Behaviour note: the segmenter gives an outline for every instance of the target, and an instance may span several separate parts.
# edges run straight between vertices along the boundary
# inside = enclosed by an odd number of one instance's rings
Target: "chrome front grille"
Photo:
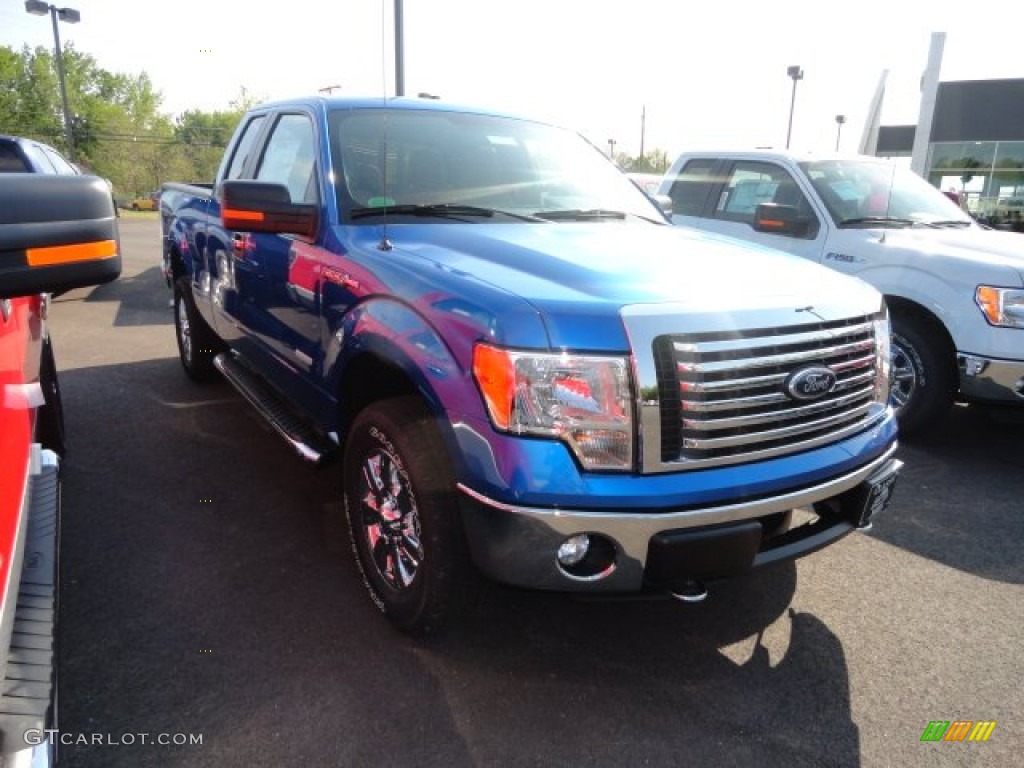
[[[876,401],[876,344],[872,316],[782,327],[658,336],[653,343],[661,412],[661,463],[700,465],[729,464],[795,452],[835,441],[867,427],[881,415],[885,407]],[[823,395],[800,399],[790,392],[789,381],[810,368],[822,371],[827,382],[836,381]]]

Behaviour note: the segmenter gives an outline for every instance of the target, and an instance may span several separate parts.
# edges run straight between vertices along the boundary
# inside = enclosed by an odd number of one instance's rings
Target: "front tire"
[[[191,285],[188,277],[179,277],[174,284],[174,314],[176,335],[180,360],[187,375],[195,381],[204,382],[213,379],[217,373],[212,361],[221,350],[222,344],[215,334],[198,312],[191,291]]]
[[[43,344],[40,365],[40,384],[44,392],[45,404],[38,412],[36,428],[36,440],[45,448],[53,451],[63,458],[66,452],[66,436],[61,393],[51,340],[47,338]]]
[[[346,442],[343,465],[344,507],[356,560],[372,600],[398,629],[416,635],[434,634],[465,607],[474,576],[457,507],[454,478],[445,446],[429,412],[416,397],[399,397],[370,404],[355,418]]]
[[[952,353],[943,342],[941,330],[932,323],[914,317],[894,317],[892,324],[892,379],[891,402],[897,414],[901,433],[905,435],[920,433],[937,425],[952,406],[956,391],[956,379]]]

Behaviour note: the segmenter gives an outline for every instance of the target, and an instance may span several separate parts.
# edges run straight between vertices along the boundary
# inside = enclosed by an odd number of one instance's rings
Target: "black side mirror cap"
[[[110,189],[105,180],[95,176],[28,174],[0,174],[0,299],[43,293],[59,293],[76,288],[105,283],[117,278],[121,271],[121,258],[117,218]]]
[[[802,236],[808,234],[809,222],[805,217],[801,217],[794,206],[775,203],[762,203],[756,206],[753,223],[753,228],[757,231],[796,236]]]
[[[287,234],[296,234],[311,238],[315,237],[319,226],[319,206],[315,204],[293,203],[288,190],[283,184],[245,180],[229,180],[221,183],[218,193],[221,209],[221,218],[225,228],[231,230]]]

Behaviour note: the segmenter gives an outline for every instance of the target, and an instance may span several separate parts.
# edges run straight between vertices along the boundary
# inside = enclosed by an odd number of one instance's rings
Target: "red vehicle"
[[[0,764],[51,765],[56,754],[45,729],[56,728],[53,683],[59,513],[59,465],[64,446],[64,431],[57,371],[45,320],[50,294],[116,279],[121,269],[120,247],[114,209],[107,184],[99,177],[66,175],[0,174],[0,671],[5,675],[0,693]]]

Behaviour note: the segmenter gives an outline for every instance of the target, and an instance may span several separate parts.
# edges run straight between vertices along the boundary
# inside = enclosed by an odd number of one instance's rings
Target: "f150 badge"
[[[796,400],[813,400],[821,398],[833,390],[837,382],[837,375],[830,369],[823,366],[812,366],[799,369],[791,374],[784,383],[784,391],[792,398]]]
[[[828,252],[825,256],[825,261],[829,260],[846,263],[863,263],[866,261],[863,257],[850,254],[846,254],[835,252]]]

